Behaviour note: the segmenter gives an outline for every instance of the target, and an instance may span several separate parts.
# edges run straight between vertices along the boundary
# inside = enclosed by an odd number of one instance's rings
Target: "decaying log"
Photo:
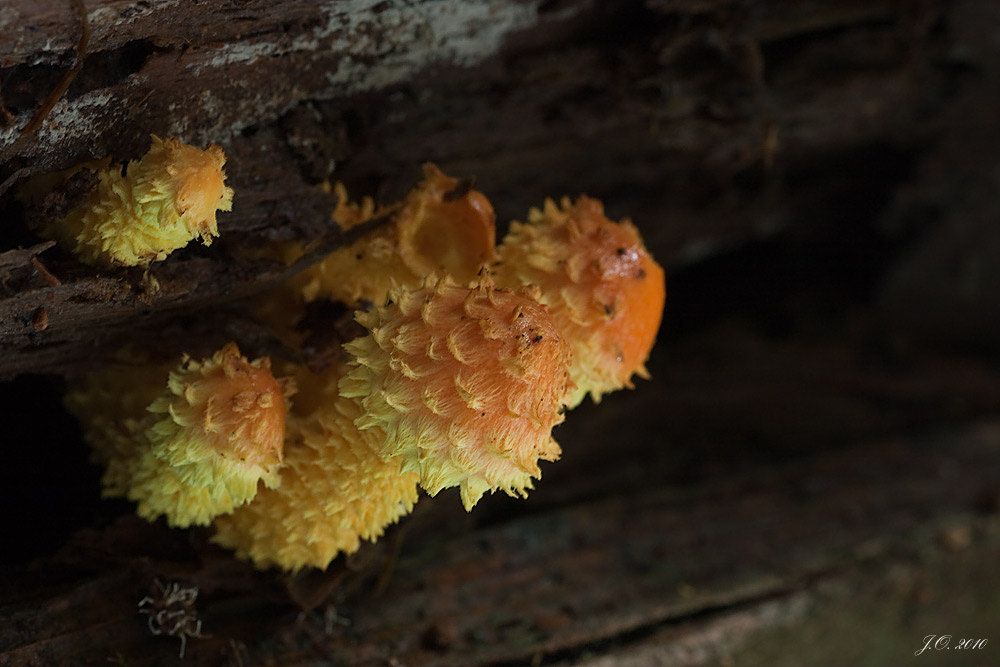
[[[89,38],[79,72],[35,130],[26,128],[77,61],[82,25],[74,1],[9,0],[0,7],[0,377],[4,549],[0,555],[0,664],[179,664],[180,639],[152,634],[138,603],[164,586],[198,587],[194,608],[204,636],[188,636],[183,665],[778,665],[907,664],[931,634],[989,641],[978,649],[923,654],[927,664],[994,664],[1000,647],[991,622],[1000,611],[995,563],[1000,552],[1000,381],[996,369],[995,182],[1000,144],[993,119],[1000,82],[995,7],[972,0],[814,0],[771,4],[752,0],[316,0],[224,2],[84,0]],[[317,573],[259,572],[210,543],[210,530],[173,530],[135,518],[128,503],[105,502],[76,427],[59,406],[64,377],[98,365],[126,344],[162,357],[211,348],[231,338],[255,353],[301,361],[324,352],[292,348],[254,316],[253,299],[348,240],[329,219],[336,200],[322,184],[342,180],[352,195],[394,201],[414,183],[425,160],[475,182],[493,201],[501,227],[549,197],[584,192],[603,199],[612,218],[631,216],[669,275],[666,322],[650,364],[652,380],[574,411],[556,433],[564,452],[525,501],[492,496],[467,515],[454,493],[426,499],[383,539]],[[142,155],[152,134],[224,147],[235,209],[219,216],[221,237],[209,248],[184,248],[148,271],[89,268],[34,233],[47,211],[16,196],[26,179],[100,156],[122,161]],[[293,267],[268,258],[261,248],[299,240],[308,253]],[[339,311],[315,315],[328,324],[344,318]],[[73,198],[69,189],[52,193],[57,205]]]
[[[906,656],[941,622],[987,637],[997,594],[989,571],[997,554],[1000,430],[993,420],[945,429],[955,412],[988,414],[999,398],[997,376],[969,363],[943,356],[892,370],[838,340],[791,346],[728,330],[658,350],[652,368],[654,380],[575,414],[556,433],[566,449],[562,462],[545,467],[543,480],[526,502],[494,497],[466,516],[455,493],[420,501],[417,512],[379,542],[321,572],[290,577],[256,571],[209,544],[204,531],[175,531],[125,514],[102,527],[80,531],[54,554],[5,572],[0,655],[12,664],[52,664],[66,656],[140,664],[171,663],[180,645],[176,639],[151,636],[135,605],[160,581],[200,587],[198,610],[206,638],[188,640],[186,664],[311,664],[324,660],[343,665],[612,664],[622,655],[640,664],[659,655],[672,664],[709,664],[729,656],[799,656],[819,650],[820,664],[838,664],[840,655],[860,656],[861,647]],[[829,634],[806,647],[794,632],[814,635],[827,626]],[[876,617],[881,638],[860,633]],[[38,504],[35,521],[60,512]],[[29,503],[49,490],[25,491]]]
[[[933,28],[943,18],[934,4],[815,3],[808,9],[755,11],[749,3],[540,3],[508,0],[464,3],[435,2],[249,3],[210,5],[189,12],[170,2],[89,6],[90,60],[38,132],[0,166],[0,178],[21,177],[109,154],[122,160],[142,154],[153,132],[195,143],[219,142],[227,151],[229,181],[238,193],[233,213],[220,221],[224,244],[210,253],[187,253],[245,266],[250,274],[270,270],[245,261],[246,247],[290,237],[310,241],[329,232],[332,201],[315,185],[331,178],[345,181],[353,191],[390,201],[415,182],[419,163],[431,159],[453,174],[473,177],[495,202],[500,222],[521,217],[546,197],[585,192],[605,199],[612,216],[632,215],[659,260],[675,267],[814,217],[821,222],[857,215],[905,172],[905,166],[928,140],[933,113],[946,100],[948,80],[936,65],[947,45]],[[0,378],[34,368],[53,371],[92,356],[94,340],[106,348],[121,344],[107,329],[125,332],[145,320],[140,274],[88,271],[53,249],[38,258],[63,284],[54,288],[25,263],[13,287],[0,292]],[[77,20],[69,5],[24,1],[5,8],[3,101],[11,121],[0,138],[10,143],[48,94],[76,44]],[[196,264],[180,272],[219,294],[237,287],[240,279],[200,272]],[[8,203],[3,234],[24,243],[17,205]],[[31,315],[42,306],[53,316],[44,332],[31,327]],[[880,170],[872,179],[844,178],[850,169]],[[167,294],[173,285],[157,277]]]
[[[818,651],[824,665],[874,649],[908,657],[931,631],[988,635],[997,597],[990,570],[999,549],[1000,428],[993,420],[927,432],[926,423],[943,423],[945,396],[996,403],[997,377],[952,360],[936,359],[917,369],[887,374],[836,342],[793,348],[722,335],[710,353],[679,349],[691,362],[657,358],[653,382],[607,400],[559,428],[565,458],[544,470],[544,478],[526,502],[493,498],[466,516],[455,493],[420,501],[418,512],[380,541],[322,574],[257,573],[207,543],[203,531],[174,531],[124,515],[105,528],[80,532],[62,550],[11,573],[0,638],[1,655],[13,664],[53,664],[63,656],[153,665],[177,655],[178,640],[151,636],[135,605],[160,581],[200,587],[198,609],[206,638],[188,640],[187,664],[312,664],[323,660],[342,665],[612,664],[622,655],[641,665],[659,655],[672,664],[706,664],[730,656],[779,655],[781,642],[795,642],[789,651]],[[714,369],[728,376],[728,391],[743,401],[717,400],[712,375],[691,379],[725,348],[755,346],[759,353]],[[814,422],[782,434],[779,412],[802,415],[803,409],[776,401],[789,395],[814,404]],[[797,628],[813,637],[822,626],[831,633],[809,647],[793,637]],[[710,410],[719,424],[715,433],[691,433]],[[951,383],[928,386],[933,367]],[[877,617],[878,638],[863,628]],[[866,412],[882,420],[865,422]]]

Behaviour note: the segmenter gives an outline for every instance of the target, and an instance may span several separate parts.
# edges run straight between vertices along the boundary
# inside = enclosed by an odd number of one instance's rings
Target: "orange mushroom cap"
[[[49,226],[46,233],[75,253],[83,262],[107,266],[148,266],[199,237],[206,246],[217,235],[216,210],[231,210],[233,190],[225,185],[225,156],[221,148],[213,145],[204,150],[170,139],[162,140],[154,135],[150,149],[141,160],[130,162],[123,173],[121,168],[104,161],[87,167],[96,170],[99,181],[82,204]]]
[[[323,568],[340,552],[351,553],[359,549],[361,539],[373,540],[382,534],[384,528],[411,510],[417,499],[417,474],[401,472],[400,462],[383,460],[379,454],[381,443],[374,432],[360,431],[353,423],[363,415],[360,403],[337,396],[337,381],[344,367],[336,365],[308,384],[323,395],[311,397],[316,406],[305,418],[290,416],[280,487],[261,490],[253,501],[215,520],[215,542],[235,550],[238,556],[252,560],[257,567],[277,566],[292,571],[308,566]]]
[[[279,484],[278,469],[282,462],[285,428],[286,400],[293,390],[290,382],[274,379],[267,358],[251,362],[241,355],[236,345],[231,342],[212,357],[201,362],[186,359],[181,368],[170,374],[167,390],[147,408],[156,420],[145,432],[150,446],[143,454],[127,496],[139,502],[139,514],[150,519],[164,513],[171,525],[207,524],[214,517],[250,500],[257,494],[259,480],[269,487]]]
[[[233,190],[225,185],[225,174],[223,167],[227,159],[220,146],[212,145],[203,150],[174,139],[162,140],[153,135],[151,148],[140,164],[142,174],[149,189],[161,187],[164,182],[172,191],[174,208],[192,238],[199,238],[208,246],[211,242],[211,237],[218,236],[216,210],[229,211],[232,205]]]
[[[435,165],[424,164],[424,179],[400,204],[377,210],[368,198],[357,204],[348,203],[343,185],[334,187],[341,200],[332,217],[346,230],[381,214],[392,215],[392,220],[348,247],[336,250],[319,263],[304,272],[298,283],[307,301],[323,297],[357,306],[363,301],[382,303],[393,283],[417,289],[431,272],[448,274],[463,283],[473,279],[482,265],[495,259],[495,215],[489,200],[466,182],[445,175]]]
[[[538,460],[555,460],[561,452],[551,436],[552,427],[563,421],[562,404],[568,390],[569,347],[550,316],[531,290],[514,291],[495,287],[488,273],[470,287],[461,287],[450,280],[429,278],[423,288],[412,291],[400,287],[390,292],[391,304],[356,316],[371,333],[344,346],[354,357],[352,369],[340,383],[341,396],[358,399],[366,413],[354,422],[362,429],[384,432],[383,457],[400,457],[404,470],[419,472],[421,486],[433,495],[445,487],[459,486],[464,507],[470,510],[486,491],[501,489],[511,495],[525,495],[533,477],[540,477]]]
[[[661,320],[665,298],[664,272],[646,250],[635,226],[626,218],[617,224],[606,217],[600,201],[582,195],[574,205],[565,197],[559,207],[551,200],[546,201],[543,210],[531,209],[528,224],[514,222],[499,249],[501,261],[495,268],[498,283],[507,286],[535,284],[541,289],[540,299],[548,308],[563,334],[573,347],[574,360],[570,372],[577,389],[568,403],[572,407],[578,405],[587,393],[598,403],[602,394],[632,385],[630,379],[633,374],[648,377],[644,364],[654,343]]]

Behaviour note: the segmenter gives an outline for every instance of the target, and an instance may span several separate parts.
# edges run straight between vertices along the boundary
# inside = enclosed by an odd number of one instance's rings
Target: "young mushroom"
[[[276,379],[271,372],[269,360],[265,358],[251,362],[241,355],[236,345],[231,343],[202,362],[186,359],[179,369],[170,374],[166,391],[146,408],[155,420],[145,431],[149,447],[143,449],[128,492],[128,497],[139,502],[138,513],[151,520],[162,513],[173,526],[206,525],[215,517],[251,500],[258,493],[258,481],[271,488],[280,482],[278,470],[282,463],[286,415],[286,402],[294,387],[289,381]]]
[[[391,220],[350,246],[336,250],[315,266],[307,270],[297,282],[308,302],[322,297],[342,301],[355,308],[363,302],[382,303],[393,283],[418,288],[426,277],[434,272],[446,274],[463,283],[473,279],[482,265],[495,259],[495,215],[488,199],[468,183],[445,175],[435,165],[424,164],[424,180],[407,195],[403,202],[377,211],[369,198],[356,205],[348,202],[342,185],[335,188],[341,199],[332,217],[346,230],[379,215],[389,215]]]
[[[540,288],[540,299],[548,308],[563,335],[572,344],[573,358],[570,373],[576,388],[568,402],[569,407],[577,406],[588,392],[596,403],[602,394],[631,386],[631,376],[649,377],[644,364],[655,341],[665,301],[664,272],[646,250],[635,226],[626,218],[617,224],[606,217],[600,201],[582,195],[574,205],[565,197],[559,207],[551,200],[546,201],[542,210],[531,209],[528,223],[513,222],[499,249],[500,261],[495,268],[498,283],[507,286],[534,284]]]
[[[216,516],[250,500],[258,492],[258,480],[271,487],[279,482],[277,470],[281,466],[287,404],[293,386],[289,381],[274,379],[267,358],[249,362],[232,343],[201,362],[185,358],[180,367],[170,372],[165,390],[161,379],[167,372],[163,365],[137,362],[113,365],[72,382],[66,398],[67,407],[79,420],[96,462],[105,466],[102,484],[105,496],[128,498],[138,503],[137,514],[152,521],[163,515],[171,526],[207,525]]]
[[[124,170],[105,161],[102,168],[83,166],[96,170],[97,182],[80,204],[65,216],[49,223],[43,232],[77,255],[82,262],[101,266],[148,266],[199,237],[206,246],[217,236],[216,210],[230,211],[234,191],[225,185],[225,156],[221,148],[214,145],[202,150],[173,139],[163,140],[153,135],[151,148],[140,160],[130,162]]]
[[[459,486],[464,507],[471,509],[486,491],[502,490],[511,495],[525,495],[532,479],[540,476],[538,460],[556,460],[561,452],[551,435],[552,428],[563,421],[563,402],[571,385],[567,371],[570,359],[569,346],[532,289],[515,291],[496,287],[487,271],[470,287],[463,287],[447,278],[429,278],[423,287],[413,290],[400,287],[390,291],[390,304],[357,314],[357,318],[371,333],[344,346],[353,356],[352,369],[340,382],[341,396],[357,400],[365,410],[355,421],[359,428],[378,434],[383,457],[400,459],[404,470],[418,472],[421,486],[432,495],[447,487]]]

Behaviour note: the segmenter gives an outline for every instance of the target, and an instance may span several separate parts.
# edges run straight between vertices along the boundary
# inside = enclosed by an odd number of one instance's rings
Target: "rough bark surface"
[[[749,239],[765,237],[803,219],[809,224],[861,215],[877,204],[930,137],[932,114],[946,101],[948,81],[938,64],[948,44],[934,29],[943,18],[932,4],[817,3],[792,11],[764,10],[749,3],[534,3],[509,0],[497,2],[220,3],[193,9],[174,2],[88,4],[91,38],[82,70],[38,130],[0,164],[0,177],[10,179],[3,235],[9,245],[36,243],[17,222],[21,210],[10,200],[18,179],[109,154],[120,160],[141,156],[153,132],[199,144],[217,142],[227,150],[229,181],[238,193],[233,213],[221,221],[224,244],[208,253],[191,250],[152,272],[164,291],[149,296],[139,273],[82,271],[55,248],[0,259],[0,377],[32,370],[57,370],[92,353],[95,339],[110,347],[122,343],[108,328],[120,333],[165,308],[196,307],[262,277],[268,283],[275,268],[246,259],[251,249],[278,236],[312,242],[329,237],[331,200],[316,185],[327,179],[343,180],[356,192],[391,200],[415,182],[420,162],[431,160],[456,175],[471,176],[495,200],[500,221],[522,216],[546,197],[585,192],[605,199],[613,216],[632,215],[661,261],[676,266]],[[80,22],[70,4],[23,1],[5,7],[3,100],[8,124],[0,137],[10,145],[73,59]],[[45,329],[34,323],[40,308],[49,316]],[[852,169],[881,173],[846,175]]]
[[[992,3],[915,0],[760,2],[749,0],[393,0],[188,2],[85,0],[86,51],[78,54],[83,22],[75,2],[9,0],[0,11],[0,362],[5,545],[0,562],[0,664],[176,664],[180,641],[151,634],[136,604],[160,583],[199,587],[196,609],[205,637],[187,639],[185,665],[905,665],[930,633],[989,639],[984,649],[925,654],[928,664],[996,664],[1000,643],[988,621],[1000,614],[1000,585],[993,569],[1000,550],[1000,454],[996,235],[1000,58]],[[415,512],[380,541],[318,573],[257,572],[209,543],[206,531],[176,531],[132,517],[128,504],[99,501],[98,481],[76,428],[59,406],[62,377],[99,364],[124,344],[164,357],[236,340],[248,352],[300,360],[322,352],[293,348],[254,317],[248,301],[345,241],[329,217],[336,202],[320,184],[341,179],[353,195],[392,201],[413,185],[425,160],[475,182],[492,200],[502,225],[548,197],[585,192],[604,200],[611,217],[631,216],[669,275],[666,322],[650,364],[654,380],[573,412],[555,434],[565,450],[526,502],[492,497],[467,516],[455,494],[421,500]],[[24,204],[15,196],[26,178],[106,155],[122,161],[143,154],[151,134],[224,147],[235,203],[211,248],[186,248],[149,270],[93,270],[33,233],[46,209]],[[292,267],[262,258],[262,246],[300,240],[310,251]],[[36,129],[20,135],[80,57],[79,72]],[[56,206],[74,194],[54,192]]]

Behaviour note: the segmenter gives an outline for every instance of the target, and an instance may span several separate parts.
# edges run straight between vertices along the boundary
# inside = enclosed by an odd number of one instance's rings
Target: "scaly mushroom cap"
[[[198,237],[208,246],[217,235],[216,210],[231,210],[233,191],[224,184],[224,152],[214,144],[204,151],[172,139],[163,140],[153,135],[151,148],[141,160],[129,162],[125,174],[115,165],[97,170],[98,183],[81,205],[49,227],[48,234],[72,251],[84,262],[105,266],[148,266]]]
[[[156,189],[164,188],[171,192],[176,213],[192,238],[199,237],[208,246],[213,237],[218,236],[216,216],[216,210],[229,211],[232,205],[233,190],[225,185],[225,175],[223,167],[227,159],[220,146],[210,145],[205,151],[182,143],[175,139],[162,140],[153,135],[151,149],[142,160],[136,177],[137,185],[148,188],[151,195]]]
[[[145,432],[151,448],[143,456],[130,486],[128,497],[139,502],[139,515],[152,519],[163,513],[171,525],[206,524],[217,514],[229,511],[256,496],[259,481],[270,487],[279,484],[278,469],[282,461],[287,396],[292,392],[290,383],[274,379],[267,358],[251,362],[241,356],[236,345],[230,343],[212,357],[201,362],[187,360],[180,369],[170,374],[167,391],[149,405],[148,410],[157,420]]]
[[[365,414],[354,422],[362,429],[384,432],[383,457],[400,457],[404,470],[419,472],[421,486],[433,495],[445,487],[459,486],[465,507],[470,510],[486,491],[501,489],[511,495],[525,495],[533,477],[540,477],[538,460],[556,460],[561,451],[551,436],[552,427],[563,421],[562,404],[568,390],[569,348],[549,314],[529,290],[496,289],[487,273],[468,289],[448,280],[429,279],[423,288],[413,291],[401,287],[390,292],[391,304],[356,316],[371,333],[344,346],[354,357],[353,368],[340,383],[341,395],[361,401]]]
[[[566,339],[571,341],[574,357],[570,372],[577,389],[569,401],[570,408],[578,405],[587,393],[598,403],[602,394],[632,385],[630,379],[633,374],[648,377],[644,364],[655,341],[665,301],[664,272],[645,249],[638,232],[628,219],[615,223],[604,216],[602,203],[583,195],[574,205],[565,197],[559,207],[551,200],[546,201],[543,210],[531,209],[528,224],[513,223],[499,250],[501,260],[496,269],[498,283],[507,286],[535,284],[540,287],[542,301],[548,308]]]
[[[299,283],[307,302],[323,297],[357,306],[362,301],[382,304],[393,283],[418,288],[426,276],[434,272],[450,275],[463,284],[472,280],[482,265],[495,260],[495,215],[488,199],[465,182],[447,176],[432,164],[424,164],[424,180],[397,206],[376,210],[368,198],[360,204],[348,204],[343,186],[335,188],[341,200],[332,217],[345,229],[358,225],[377,215],[392,215],[392,220],[348,247],[336,250],[321,262],[305,272]]]
[[[380,442],[375,432],[358,430],[353,421],[363,416],[361,406],[355,401],[338,397],[336,385],[344,367],[336,366],[322,374],[328,390],[310,415],[304,418],[291,417],[280,486],[274,489],[262,489],[251,503],[215,520],[215,542],[235,550],[239,557],[248,558],[261,568],[273,565],[292,571],[308,566],[325,568],[339,552],[351,553],[359,549],[361,539],[373,540],[381,535],[385,527],[411,511],[417,499],[417,474],[401,472],[400,461],[385,461],[379,456]]]

